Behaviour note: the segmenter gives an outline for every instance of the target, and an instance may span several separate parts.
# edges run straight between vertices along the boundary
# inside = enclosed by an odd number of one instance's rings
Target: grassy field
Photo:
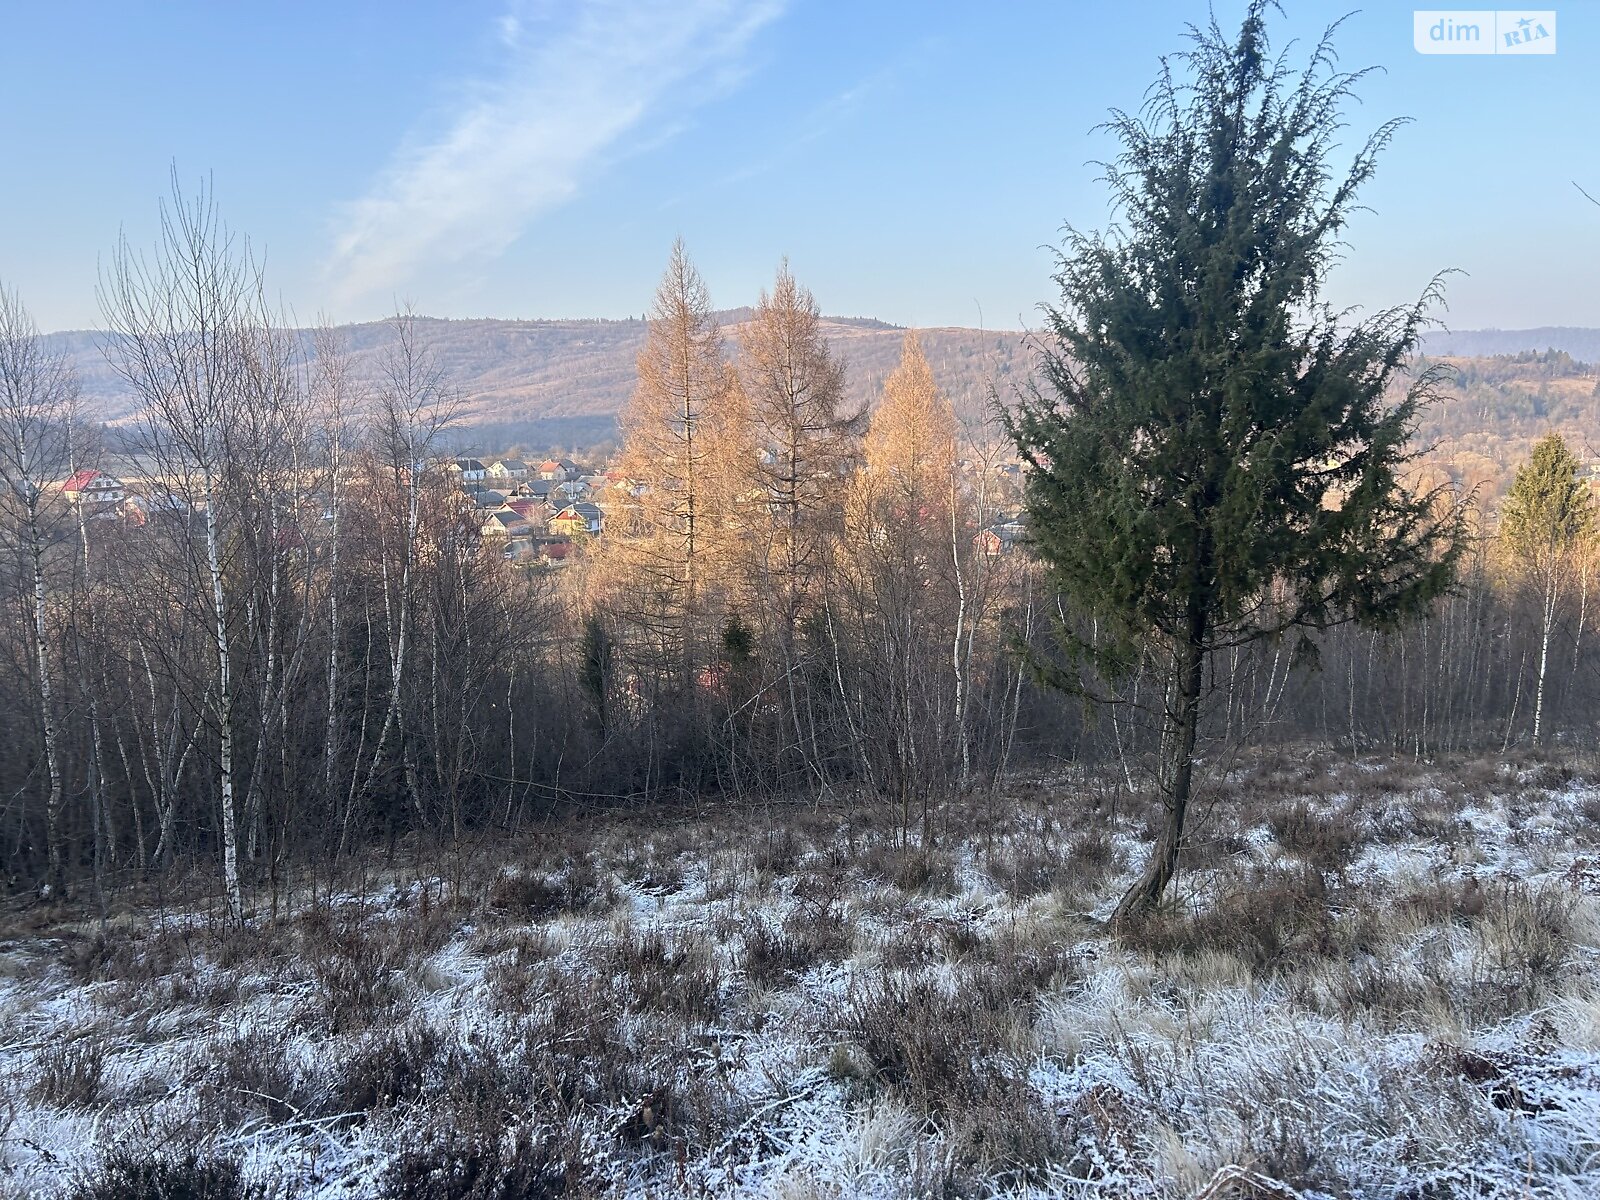
[[[895,811],[869,803],[565,819],[514,843],[477,846],[422,871],[373,864],[366,877],[231,929],[193,905],[125,906],[104,929],[81,913],[11,910],[0,948],[0,1195],[112,1198],[701,1196],[834,1197],[1052,1196],[1262,1198],[1600,1196],[1600,786],[1556,762],[1353,762],[1310,755],[1256,762],[1206,797],[1172,908],[1137,928],[1109,929],[1104,920],[1138,861],[1153,805],[1080,777],[1028,781],[940,813],[935,845],[902,844]]]

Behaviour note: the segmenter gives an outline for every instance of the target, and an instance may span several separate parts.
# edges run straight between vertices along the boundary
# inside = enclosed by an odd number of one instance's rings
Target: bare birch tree
[[[0,490],[0,536],[8,550],[24,562],[30,600],[36,706],[46,768],[45,821],[49,895],[58,899],[65,891],[62,820],[64,802],[55,665],[51,656],[46,559],[55,537],[60,511],[59,498],[51,494],[51,485],[69,462],[68,439],[77,392],[76,378],[60,356],[45,351],[35,326],[17,294],[0,283]]]
[[[209,628],[215,651],[215,677],[207,687],[207,705],[218,736],[217,784],[224,882],[230,916],[242,920],[243,902],[238,863],[236,676],[230,562],[239,516],[229,502],[235,497],[247,396],[258,329],[267,323],[261,275],[247,244],[233,235],[221,221],[208,184],[185,196],[174,170],[171,200],[161,204],[158,240],[152,254],[139,253],[122,237],[99,291],[107,328],[106,357],[141,401],[147,454],[163,509],[178,506],[202,522],[198,539],[185,523],[183,542],[195,584],[188,598]]]

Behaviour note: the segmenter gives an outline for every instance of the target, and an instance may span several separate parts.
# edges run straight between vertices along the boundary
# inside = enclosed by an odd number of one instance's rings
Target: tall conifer
[[[1036,662],[1045,679],[1075,689],[1088,672],[1116,678],[1145,653],[1165,670],[1162,790],[1167,814],[1146,868],[1118,907],[1119,918],[1155,905],[1177,869],[1193,782],[1209,660],[1218,650],[1350,620],[1385,628],[1419,612],[1450,584],[1459,550],[1460,508],[1448,494],[1409,494],[1401,480],[1415,456],[1407,440],[1437,378],[1422,372],[1394,402],[1387,399],[1438,299],[1437,280],[1417,302],[1352,322],[1326,305],[1321,292],[1355,199],[1399,123],[1383,124],[1342,167],[1333,160],[1343,107],[1360,75],[1337,72],[1328,36],[1298,72],[1270,53],[1265,17],[1270,0],[1256,0],[1233,40],[1215,24],[1191,31],[1191,49],[1165,63],[1139,114],[1114,111],[1107,125],[1122,147],[1105,172],[1119,215],[1108,232],[1092,235],[1069,228],[1055,278],[1062,298],[1048,313],[1040,385],[1011,416],[1012,435],[1031,470],[1025,500],[1034,546],[1082,626],[1061,625],[1067,661]]]

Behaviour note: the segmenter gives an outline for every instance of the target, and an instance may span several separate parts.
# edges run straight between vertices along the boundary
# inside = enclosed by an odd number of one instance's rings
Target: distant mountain
[[[1424,337],[1425,353],[1436,356],[1483,357],[1549,349],[1561,350],[1582,362],[1600,362],[1600,329],[1573,327],[1540,327],[1524,330],[1504,330],[1492,329],[1431,332]]]
[[[635,359],[645,337],[645,324],[639,320],[512,321],[417,319],[418,342],[435,356],[464,402],[454,439],[460,447],[496,451],[512,446],[592,446],[615,436],[615,419],[635,385]],[[1031,372],[1031,357],[1019,333],[953,328],[919,329],[924,350],[937,379],[964,413],[981,412],[989,380],[1005,396]],[[847,364],[848,397],[851,404],[872,403],[898,360],[905,329],[870,318],[824,317],[824,336]],[[125,419],[133,410],[133,397],[105,360],[102,335],[72,331],[47,338],[77,365],[86,400],[107,420]],[[391,332],[384,322],[341,327],[357,374],[370,380],[378,379],[382,350]],[[733,353],[740,325],[751,317],[749,308],[718,313]]]
[[[419,342],[435,355],[463,399],[463,412],[452,437],[459,448],[494,453],[521,446],[530,450],[595,447],[615,437],[615,419],[635,385],[635,359],[646,331],[640,320],[450,320],[418,318]],[[1546,405],[1550,391],[1588,402],[1587,370],[1576,364],[1559,379],[1532,378],[1530,368],[1492,374],[1493,380],[1449,402],[1424,432],[1452,440],[1493,429],[1504,440],[1492,456],[1507,461],[1523,452],[1523,440],[1561,410]],[[964,415],[982,412],[990,383],[1004,399],[1030,377],[1033,359],[1022,333],[950,327],[918,331],[934,374]],[[1423,346],[1428,355],[1474,359],[1554,348],[1583,363],[1600,362],[1600,329],[1547,327],[1520,331],[1470,330],[1431,333]],[[872,318],[827,317],[823,325],[828,342],[846,362],[850,403],[873,403],[899,358],[904,329]],[[129,416],[133,399],[101,354],[102,335],[73,331],[48,336],[77,365],[86,398],[109,421]],[[380,322],[342,327],[357,373],[375,381],[389,326]],[[733,353],[740,325],[751,318],[750,308],[718,313]],[[1566,414],[1557,424],[1600,442],[1585,412]]]

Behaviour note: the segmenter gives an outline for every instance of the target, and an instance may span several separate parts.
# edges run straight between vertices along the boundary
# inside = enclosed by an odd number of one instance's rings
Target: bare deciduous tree
[[[51,485],[70,461],[68,442],[77,395],[76,379],[62,358],[45,350],[34,324],[16,293],[0,283],[0,540],[24,562],[30,598],[36,707],[47,773],[45,810],[49,893],[58,898],[65,890],[61,821],[64,803],[55,675],[50,646],[46,561],[60,523],[60,497],[52,494]]]

